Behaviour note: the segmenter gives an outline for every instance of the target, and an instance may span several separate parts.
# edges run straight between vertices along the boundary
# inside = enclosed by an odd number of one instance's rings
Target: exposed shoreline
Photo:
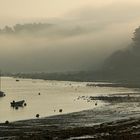
[[[71,114],[54,116],[40,119],[34,119],[30,120],[13,122],[9,124],[0,124],[0,139],[15,139],[20,140],[24,139],[29,140],[46,140],[44,139],[51,140],[56,140],[69,139],[73,140],[77,138],[78,139],[92,139],[97,140],[101,139],[110,140],[136,140],[140,139],[140,117],[125,119],[115,121],[107,122],[101,124],[97,124],[93,126],[78,126],[77,124],[73,124],[73,120],[76,115],[77,114],[73,113]]]

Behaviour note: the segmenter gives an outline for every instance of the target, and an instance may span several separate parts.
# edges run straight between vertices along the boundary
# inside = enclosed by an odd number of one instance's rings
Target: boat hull
[[[4,92],[0,91],[0,97],[4,97],[5,96]]]
[[[24,100],[20,101],[14,102],[16,101],[11,102],[11,106],[14,107],[23,106],[25,102]]]

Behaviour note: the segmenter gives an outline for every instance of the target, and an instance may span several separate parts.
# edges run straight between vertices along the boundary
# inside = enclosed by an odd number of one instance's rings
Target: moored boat
[[[25,102],[25,100],[17,101],[12,100],[14,101],[10,103],[12,107],[23,106]]]
[[[0,91],[0,97],[4,97],[5,96],[4,92]]]

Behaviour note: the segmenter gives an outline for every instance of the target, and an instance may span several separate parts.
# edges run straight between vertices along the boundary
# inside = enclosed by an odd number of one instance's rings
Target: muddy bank
[[[85,86],[92,87],[119,87],[132,88],[140,88],[140,84],[138,83],[125,83],[121,82],[123,83],[89,83]]]
[[[52,124],[52,126],[48,126],[48,122],[47,124],[45,124],[45,120],[43,120],[43,125],[41,122],[37,121],[36,125],[29,123],[30,122],[15,123],[8,125],[1,125],[0,128],[1,126],[0,132],[1,138],[10,139],[22,140],[23,139],[32,140],[36,139],[37,140],[43,140],[47,139],[54,140],[70,139],[68,140],[83,139],[91,139],[98,140],[102,139],[111,140],[139,140],[140,138],[140,119],[133,118],[133,119],[119,121],[101,124],[102,125],[98,125],[91,127],[83,127],[65,128],[59,127]]]
[[[51,140],[61,140],[65,139],[69,140],[82,139],[91,139],[98,140],[102,139],[109,140],[135,140],[140,139],[140,117],[130,117],[126,119],[125,117],[118,120],[118,117],[112,119],[110,118],[110,114],[117,115],[117,113],[112,111],[106,110],[102,112],[102,110],[98,111],[97,110],[93,111],[91,110],[87,110],[89,111],[85,111],[74,113],[63,115],[54,116],[40,119],[38,119],[22,121],[13,122],[8,124],[0,124],[0,139],[17,140],[46,140],[44,139]]]
[[[113,102],[111,103],[118,102],[116,103],[123,102],[140,102],[140,97],[136,97],[124,96],[125,97],[117,96],[111,96],[113,97],[109,96],[111,97],[107,96],[103,96],[93,97],[91,95],[90,100],[100,100],[108,102]]]

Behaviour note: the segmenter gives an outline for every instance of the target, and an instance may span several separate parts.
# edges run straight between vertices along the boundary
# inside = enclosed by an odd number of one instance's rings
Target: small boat
[[[0,91],[0,97],[4,97],[5,96],[4,92]]]
[[[17,79],[16,78],[16,82],[19,82],[21,80]]]
[[[16,101],[18,102],[15,101],[11,102],[11,106],[14,107],[23,106],[25,102],[25,100],[20,100],[22,101]]]

